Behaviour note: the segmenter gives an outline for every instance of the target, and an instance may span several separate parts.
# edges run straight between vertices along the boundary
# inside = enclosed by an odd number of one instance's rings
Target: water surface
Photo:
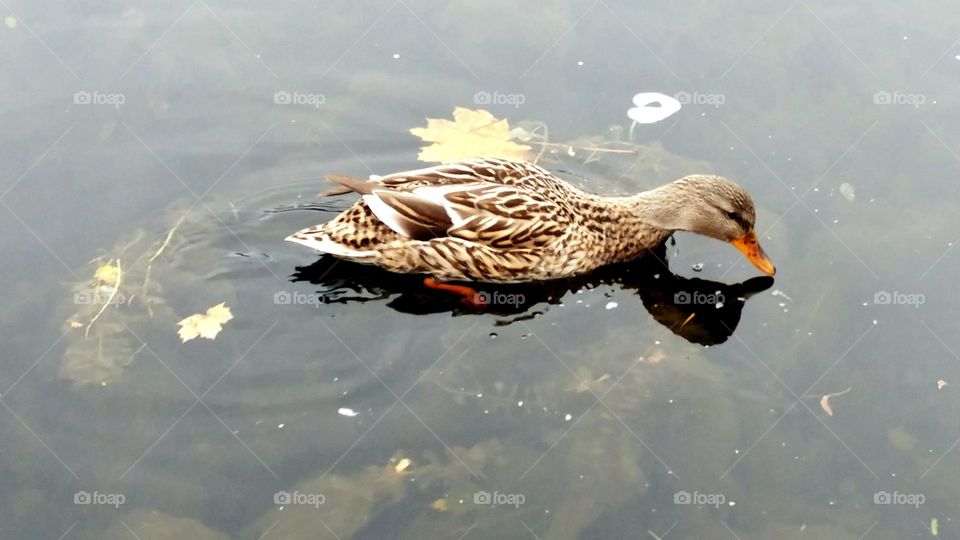
[[[128,1],[99,5],[14,2],[4,5],[0,206],[3,299],[0,363],[0,514],[4,538],[156,538],[163,534],[196,538],[911,538],[956,537],[958,358],[955,293],[960,111],[955,99],[960,57],[950,3],[837,5],[825,2],[652,3],[564,1],[540,7],[512,3],[336,2],[270,6],[199,0],[150,6]],[[524,291],[532,301],[521,309],[475,314],[407,279],[327,261],[281,238],[334,215],[350,198],[316,201],[327,172],[364,176],[420,167],[412,128],[449,115],[455,106],[483,107],[514,125],[545,124],[555,145],[540,161],[586,189],[604,193],[638,192],[693,172],[724,174],[747,187],[758,207],[758,234],[779,269],[774,283],[746,282],[757,273],[731,246],[685,234],[665,248],[669,269],[653,259],[560,287]],[[580,148],[631,137],[627,112],[633,95],[646,90],[681,96],[688,101],[676,116],[631,130],[633,153],[589,157]],[[101,263],[118,258],[128,271],[123,300],[94,324],[99,350],[82,339],[92,308],[77,299]],[[224,301],[235,315],[216,339],[179,343],[176,321]],[[703,310],[688,325],[672,294],[715,287],[734,293],[722,317]],[[163,253],[148,264],[173,228]]]

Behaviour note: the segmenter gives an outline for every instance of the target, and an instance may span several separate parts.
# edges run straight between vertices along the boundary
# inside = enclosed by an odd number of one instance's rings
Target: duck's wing
[[[328,176],[328,179],[341,185],[320,193],[323,196],[341,195],[354,191],[363,194],[377,186],[386,187],[396,190],[412,190],[419,187],[486,183],[521,186],[531,189],[541,188],[554,182],[552,175],[544,169],[529,162],[496,158],[476,158],[424,168],[390,174],[375,180],[366,181],[335,175]]]
[[[376,217],[395,232],[410,239],[423,240],[445,237],[457,238],[500,249],[542,247],[562,235],[571,221],[569,210],[562,204],[564,187],[544,169],[526,162],[492,158],[479,158],[393,174],[374,180],[362,180],[336,175],[328,176],[329,180],[340,185],[326,194],[357,192]]]
[[[471,183],[421,186],[410,190],[394,189],[385,185],[372,188],[362,197],[376,217],[394,231],[408,238],[422,241],[444,237],[457,238],[499,249],[541,247],[555,240],[563,234],[569,224],[569,213],[559,204],[535,192],[514,186],[475,181]]]

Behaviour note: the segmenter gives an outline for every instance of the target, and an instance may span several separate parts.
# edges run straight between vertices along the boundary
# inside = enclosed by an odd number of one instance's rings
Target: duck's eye
[[[727,217],[732,220],[738,222],[740,221],[740,217],[736,212],[730,211],[731,212],[727,212]]]

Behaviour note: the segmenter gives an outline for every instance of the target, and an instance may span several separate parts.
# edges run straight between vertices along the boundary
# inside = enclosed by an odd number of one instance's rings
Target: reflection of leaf
[[[205,314],[194,314],[182,320],[178,323],[181,327],[177,332],[183,342],[191,340],[199,336],[204,338],[213,340],[222,329],[222,325],[231,320],[233,316],[229,308],[224,305],[226,303],[221,303],[208,309]]]
[[[427,162],[450,162],[472,157],[524,158],[531,147],[511,142],[510,137],[510,129],[507,120],[498,120],[490,112],[480,109],[474,110],[460,107],[456,107],[453,113],[454,120],[427,118],[427,127],[410,129],[411,133],[425,141],[433,144],[421,148],[418,159]]]

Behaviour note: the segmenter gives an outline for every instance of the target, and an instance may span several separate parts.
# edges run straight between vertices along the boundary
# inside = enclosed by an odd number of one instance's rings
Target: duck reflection
[[[771,287],[775,278],[765,276],[752,278],[740,283],[728,284],[703,279],[682,277],[671,272],[664,262],[664,248],[656,252],[631,262],[607,266],[581,276],[553,281],[518,284],[469,284],[488,305],[481,311],[505,317],[497,324],[502,325],[532,318],[546,311],[550,305],[559,304],[568,293],[604,285],[613,285],[638,292],[645,307],[654,319],[688,341],[703,345],[713,345],[725,342],[738,325],[744,305],[750,297]],[[323,303],[344,303],[388,300],[387,306],[401,312],[415,314],[450,312],[456,314],[476,314],[479,310],[465,306],[460,296],[424,287],[423,276],[396,274],[368,265],[353,263],[325,255],[313,264],[296,268],[291,281],[304,281],[320,286],[318,293]]]

